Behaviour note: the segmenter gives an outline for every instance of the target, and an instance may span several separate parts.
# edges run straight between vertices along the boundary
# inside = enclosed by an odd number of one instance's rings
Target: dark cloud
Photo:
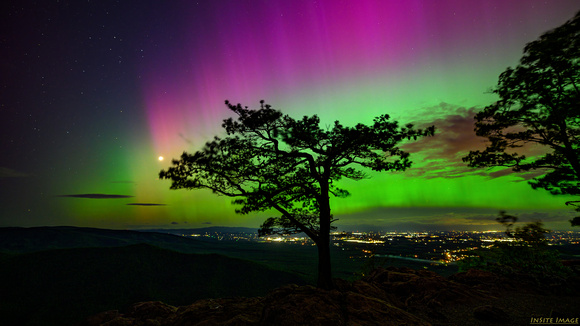
[[[563,222],[561,221],[567,222],[571,218],[577,215],[577,213],[571,210],[570,211],[552,212],[528,212],[511,214],[511,215],[517,216],[522,223],[526,223],[539,220],[546,223],[555,222]],[[510,212],[509,211],[506,213],[510,214]]]
[[[70,194],[66,195],[59,195],[56,197],[63,197],[80,198],[101,199],[109,199],[130,198],[135,196],[126,195],[106,194]]]
[[[436,125],[436,136],[423,138],[417,141],[411,142],[402,146],[404,150],[423,157],[423,162],[415,161],[413,167],[404,174],[411,177],[434,178],[456,178],[468,175],[487,175],[486,170],[469,168],[461,159],[470,151],[485,148],[484,139],[475,135],[474,131],[474,116],[480,109],[459,107],[444,103],[437,106],[425,109],[432,118],[416,117],[415,121],[418,128],[424,128],[430,125]]]
[[[180,223],[174,221],[170,223],[173,225],[176,225]]]
[[[492,208],[448,207],[377,207],[364,211],[336,216],[340,219],[337,225],[342,230],[357,230],[364,231],[377,230],[390,231],[397,230],[410,231],[433,230],[476,230],[480,231],[491,230],[502,231],[506,228],[495,220],[499,215],[500,209]],[[517,216],[518,220],[517,226],[522,226],[530,222],[540,220],[550,229],[564,229],[569,228],[569,220],[578,214],[571,210],[531,210],[513,209],[507,211],[507,214]]]
[[[434,124],[436,128],[436,136],[423,138],[417,141],[407,143],[402,146],[403,150],[413,153],[417,153],[415,157],[422,157],[423,161],[415,160],[413,167],[404,174],[409,177],[436,178],[455,178],[478,175],[490,178],[496,178],[509,175],[518,177],[523,182],[542,175],[546,172],[539,170],[527,172],[513,172],[511,168],[471,168],[461,159],[473,150],[483,150],[486,146],[486,138],[476,136],[474,130],[474,116],[482,109],[477,107],[467,108],[442,103],[437,106],[425,109],[431,119],[423,117],[415,117],[417,128],[424,128]],[[539,146],[526,146],[518,149],[518,153],[531,157],[544,154],[546,149]]]
[[[493,209],[491,213],[485,214],[478,214],[469,216],[465,216],[464,219],[468,221],[475,222],[481,221],[484,222],[494,221],[495,224],[495,220],[499,215],[499,210]]]
[[[14,178],[29,177],[30,175],[26,173],[22,172],[12,169],[5,167],[0,167],[0,178]]]
[[[403,222],[398,222],[390,224],[380,225],[373,224],[363,225],[341,225],[337,228],[342,231],[357,231],[364,232],[377,231],[390,232],[394,231],[403,232],[441,231],[486,231],[492,229],[498,229],[496,228],[491,228],[487,225],[461,224],[462,223],[452,224],[444,224],[410,221]]]
[[[154,203],[129,203],[125,205],[138,206],[166,206],[166,204]]]
[[[454,106],[446,103],[441,103],[439,106],[423,109],[430,113],[429,116],[433,117],[431,121],[426,121],[424,116],[417,125],[418,128],[424,128],[431,125],[435,125],[436,129],[436,135],[432,137],[427,137],[415,142],[410,143],[405,145],[405,149],[413,152],[426,151],[434,158],[445,158],[443,159],[455,158],[461,153],[466,153],[470,151],[485,148],[484,138],[476,136],[474,132],[474,116],[481,109],[477,108],[467,108]]]
[[[183,139],[186,143],[191,144],[193,144],[193,142],[189,139],[185,137],[182,133],[178,133],[178,136]]]
[[[435,218],[447,218],[451,216],[490,216],[490,214],[497,214],[498,210],[491,208],[454,207],[374,207],[359,212],[351,213],[338,216],[340,220],[352,219],[357,220],[371,219],[377,221],[408,220],[406,219],[420,220],[427,217],[431,222]]]
[[[203,222],[202,224],[206,225],[210,225],[213,223],[211,222],[207,221],[209,222]]]

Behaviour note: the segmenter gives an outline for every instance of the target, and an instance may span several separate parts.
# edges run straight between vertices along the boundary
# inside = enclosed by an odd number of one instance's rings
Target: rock
[[[108,311],[89,317],[84,326],[151,326],[228,325],[232,326],[313,325],[319,326],[330,325],[346,326],[369,325],[430,325],[428,321],[441,324],[455,324],[459,321],[471,324],[478,324],[483,322],[504,323],[529,320],[528,310],[524,317],[512,303],[528,307],[528,301],[522,301],[522,295],[529,294],[525,286],[490,272],[471,270],[445,278],[430,271],[391,267],[377,269],[361,280],[350,282],[343,280],[335,280],[336,289],[324,290],[309,286],[287,285],[271,291],[265,297],[204,299],[187,306],[175,307],[159,302],[144,302],[135,304],[124,312]],[[490,304],[499,302],[492,294],[511,294],[512,305],[502,305],[504,310]],[[543,303],[543,295],[531,293],[532,298]],[[506,290],[501,288],[509,280],[514,285]],[[567,281],[569,286],[578,281],[572,278]]]
[[[85,323],[86,326],[96,326],[101,325],[114,319],[119,317],[120,315],[118,310],[113,310],[111,311],[107,311],[99,313],[88,318],[87,319]]]
[[[430,320],[445,320],[450,306],[491,297],[473,286],[489,284],[499,279],[495,274],[475,270],[453,276],[448,279],[430,271],[391,267],[376,269],[363,279],[352,282],[335,280],[336,290],[324,290],[311,286],[287,285],[271,291],[265,297],[206,299],[178,308],[159,302],[146,302],[136,304],[123,313],[115,312],[102,313],[89,318],[87,325],[119,326],[123,325],[150,326],[220,325],[252,326],[287,325],[350,325],[430,325],[423,318]],[[506,320],[505,312],[493,307],[481,306],[472,312],[478,318],[491,318],[495,320]]]
[[[158,326],[159,324],[154,321],[145,320],[139,321],[135,321],[134,319],[130,318],[126,318],[122,316],[119,316],[110,321],[103,324],[101,325],[106,326]]]
[[[265,298],[243,298],[209,299],[197,301],[191,305],[177,308],[158,302],[146,302],[133,305],[125,314],[102,313],[89,318],[87,325],[118,326],[130,325],[143,326],[228,325],[234,326],[305,325],[325,326],[344,325],[354,326],[361,325],[408,325],[427,326],[429,323],[379,298],[348,290],[324,290],[309,286],[290,285],[273,290]],[[372,286],[364,287],[360,285],[354,289],[369,289],[375,293],[383,293],[377,288]]]
[[[415,270],[407,268],[400,268],[390,267],[385,269],[381,268],[377,269],[369,274],[364,280],[372,284],[374,284],[386,293],[392,294],[404,303],[404,307],[415,308],[421,308],[429,304],[434,307],[452,302],[463,301],[485,297],[485,294],[466,285],[449,280],[431,271],[419,270]]]
[[[319,326],[334,325],[431,325],[417,317],[378,298],[350,291],[340,291],[336,290],[328,291],[308,286],[302,287],[284,287],[273,291],[266,297],[263,314],[260,325],[278,325],[282,326],[303,325],[315,325]]]
[[[487,271],[475,269],[470,269],[465,272],[460,272],[453,275],[449,276],[449,280],[462,284],[467,285],[472,288],[489,293],[497,294],[499,292],[516,288],[517,286],[514,282],[506,277]]]
[[[267,324],[284,326],[285,325],[340,325],[344,324],[344,320],[342,311],[341,296],[340,291],[326,291],[317,289],[311,286],[307,286],[299,287],[292,286],[276,289],[268,294],[264,308],[262,322]]]
[[[175,316],[165,325],[172,326],[201,325],[227,325],[236,326],[257,325],[261,317],[263,306],[263,298],[223,298],[219,299],[211,299],[199,300],[191,305],[179,307],[176,312]]]
[[[390,304],[399,308],[404,309],[405,307],[404,303],[397,297],[394,294],[385,292],[384,290],[378,287],[376,283],[372,283],[361,280],[357,280],[352,282],[348,282],[343,280],[335,280],[335,285],[337,289],[342,292],[346,292],[349,291],[365,295],[371,297],[378,298]]]
[[[449,279],[459,283],[470,285],[478,285],[482,284],[487,285],[497,283],[504,280],[500,276],[494,273],[487,271],[476,269],[470,269],[465,272],[460,272],[450,276]]]
[[[408,312],[387,303],[379,299],[360,295],[362,294],[348,292],[345,299],[346,303],[347,319],[345,325],[401,325],[431,325],[429,323],[416,316]]]
[[[146,302],[138,303],[132,306],[129,310],[126,315],[132,317],[140,316],[139,318],[151,320],[164,320],[171,316],[178,308],[157,301],[155,302]]]
[[[479,306],[473,309],[473,316],[478,319],[483,321],[494,322],[506,322],[510,319],[508,314],[500,308],[490,305],[485,305],[483,306]]]

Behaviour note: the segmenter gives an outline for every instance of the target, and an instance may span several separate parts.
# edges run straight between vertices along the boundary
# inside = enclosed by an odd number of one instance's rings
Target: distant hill
[[[176,305],[184,305],[203,298],[209,298],[264,295],[267,291],[279,286],[290,283],[305,284],[301,278],[293,274],[270,269],[260,264],[214,254],[206,255],[180,253],[144,244],[136,244],[123,247],[62,249],[19,254],[2,254],[0,261],[0,325],[73,325],[90,315],[100,311],[123,308],[135,302],[157,300]],[[105,231],[99,230],[93,239],[95,244],[103,245]],[[110,241],[111,247],[119,242],[115,235]],[[58,227],[54,232],[72,232]],[[39,245],[34,243],[28,243],[28,249]],[[71,246],[79,244],[73,241],[67,244]],[[57,240],[53,245],[64,245]],[[82,238],[91,239],[85,234]]]
[[[297,273],[311,278],[311,281],[315,281],[316,264],[317,254],[316,248],[309,246],[299,248],[295,246],[286,246],[279,244],[268,244],[245,241],[219,241],[213,238],[203,237],[195,238],[166,233],[165,229],[143,231],[119,230],[63,226],[59,227],[0,228],[0,260],[2,260],[2,254],[28,253],[56,249],[104,247],[117,247],[144,243],[183,253],[208,254],[216,254],[258,262],[268,265],[273,268]],[[214,226],[209,230],[217,230]],[[220,232],[226,232],[221,227]]]
[[[257,233],[258,229],[257,228],[239,227],[212,226],[210,227],[198,228],[176,229],[139,229],[135,231],[148,232],[166,233],[173,234],[199,234],[219,232],[224,233]]]
[[[291,272],[302,276],[312,283],[316,283],[317,248],[312,245],[306,245],[282,243],[262,243],[251,241],[219,241],[215,238],[207,237],[184,237],[176,234],[198,233],[227,232],[251,233],[253,229],[249,228],[235,228],[213,227],[197,229],[188,229],[122,230],[116,230],[74,227],[34,227],[32,228],[0,228],[0,262],[3,258],[2,253],[27,253],[53,249],[99,247],[109,247],[124,246],[143,243],[183,253],[210,254],[217,254],[261,263],[275,269]],[[353,252],[337,246],[331,246],[331,252],[334,276],[347,279],[351,277],[367,263],[366,259],[362,258],[351,257]],[[414,268],[421,268],[426,267],[449,276],[448,267],[442,266],[434,267],[424,263],[391,259],[388,264],[392,266],[408,266]],[[171,235],[167,232],[178,232]]]
[[[42,227],[22,228],[18,227],[0,228],[0,252],[9,253],[26,253],[54,249],[100,247],[116,247],[142,243],[146,243],[160,247],[188,253],[204,253],[209,245],[207,242],[198,241],[192,238],[187,238],[172,234],[164,233],[129,231],[131,230],[116,230],[60,226],[62,227]]]

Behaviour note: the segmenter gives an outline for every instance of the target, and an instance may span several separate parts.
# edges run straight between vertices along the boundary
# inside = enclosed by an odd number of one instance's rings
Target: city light
[[[433,264],[454,264],[471,256],[473,251],[491,248],[500,243],[513,242],[512,238],[507,237],[503,231],[460,231],[390,232],[349,232],[341,231],[331,233],[331,246],[342,252],[348,252],[348,256],[352,259],[362,259],[372,257],[413,260],[423,263],[429,262]],[[273,235],[260,237],[256,232],[237,233],[219,232],[208,232],[204,233],[179,233],[179,235],[215,241],[242,241],[264,243],[278,243],[288,245],[316,246],[314,242],[304,234],[288,235]],[[580,244],[580,231],[552,231],[546,238],[547,244],[551,246],[560,246],[576,244]]]

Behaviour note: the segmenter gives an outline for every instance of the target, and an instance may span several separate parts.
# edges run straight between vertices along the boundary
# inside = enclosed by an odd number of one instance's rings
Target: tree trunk
[[[317,245],[318,249],[319,264],[318,265],[318,279],[317,286],[320,288],[329,290],[334,288],[331,269],[330,248],[330,239],[331,215],[329,195],[329,186],[328,182],[329,176],[325,174],[321,183],[320,181],[321,191],[321,195],[318,202],[320,210],[319,224],[320,228]],[[330,169],[325,169],[325,171],[330,171]]]
[[[317,244],[318,250],[318,274],[317,287],[323,289],[329,290],[334,288],[334,285],[332,279],[331,265],[330,248],[330,240],[329,233],[326,233],[326,236],[321,235]]]

